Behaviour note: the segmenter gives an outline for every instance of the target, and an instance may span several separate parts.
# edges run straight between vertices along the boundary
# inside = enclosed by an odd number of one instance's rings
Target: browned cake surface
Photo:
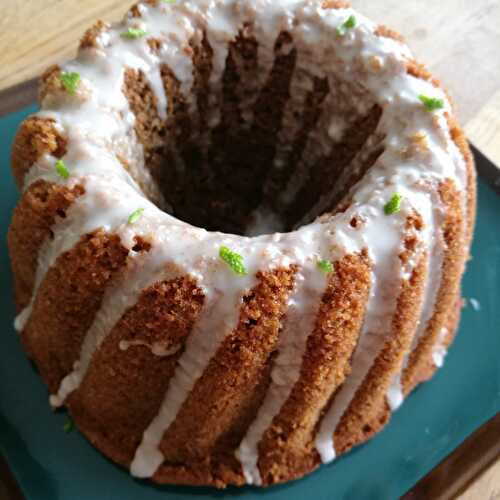
[[[314,331],[308,338],[306,352],[303,359],[300,377],[294,387],[291,395],[274,420],[272,425],[266,432],[259,446],[261,460],[259,465],[264,472],[263,477],[264,482],[269,484],[283,481],[290,477],[300,476],[319,465],[319,458],[313,451],[313,440],[318,420],[332,394],[343,383],[350,370],[349,361],[356,346],[363,317],[370,286],[370,263],[366,255],[356,255],[346,257],[335,264],[326,292],[323,296]]]
[[[124,315],[98,351],[87,376],[77,392],[70,395],[69,406],[72,414],[87,436],[113,459],[125,465],[130,462],[146,427],[157,413],[177,361],[183,350],[185,341],[203,305],[203,294],[193,281],[186,277],[172,281],[157,283],[142,293],[137,304]],[[131,346],[125,350],[119,347],[121,341],[140,341],[151,343],[158,339],[174,352],[172,356],[156,356],[145,346]],[[97,386],[103,389],[96,391]]]

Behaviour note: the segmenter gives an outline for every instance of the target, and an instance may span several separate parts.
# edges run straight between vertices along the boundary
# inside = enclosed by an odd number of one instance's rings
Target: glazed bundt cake
[[[377,433],[411,390],[434,373],[455,333],[460,309],[460,282],[469,250],[475,211],[474,163],[450,102],[439,83],[414,59],[399,35],[364,18],[344,2],[307,0],[180,0],[139,2],[117,26],[99,23],[85,34],[76,59],[43,74],[40,94],[41,110],[21,124],[12,152],[13,173],[23,194],[13,216],[8,238],[19,314],[15,323],[25,349],[49,387],[51,405],[67,407],[78,428],[100,451],[138,476],[163,483],[224,486],[248,484],[267,485],[300,477]]]

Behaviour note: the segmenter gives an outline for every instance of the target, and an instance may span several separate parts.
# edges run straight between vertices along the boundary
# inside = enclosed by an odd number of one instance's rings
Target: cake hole
[[[154,94],[140,71],[127,71],[124,90],[136,117],[136,134],[143,146],[147,166],[172,215],[183,221],[208,230],[251,236],[290,231],[326,213],[337,212],[349,189],[361,179],[382,153],[384,136],[377,130],[383,112],[368,91],[359,84],[345,81],[339,72],[319,77],[308,72],[307,65],[298,66],[299,58],[291,36],[284,32],[279,35],[273,49],[274,64],[264,79],[259,73],[258,42],[252,37],[250,26],[245,26],[229,48],[225,66],[215,92],[212,79],[214,51],[205,37],[201,44],[193,45],[194,85],[191,98],[185,95],[171,68],[163,67],[161,72],[168,103],[166,122],[159,120]]]
[[[151,248],[151,243],[150,243],[137,235],[134,240],[136,244],[132,247],[132,251],[139,253],[140,252],[149,252]]]

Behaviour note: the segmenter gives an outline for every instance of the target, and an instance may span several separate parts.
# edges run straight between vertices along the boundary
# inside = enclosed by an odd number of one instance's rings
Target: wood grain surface
[[[490,420],[471,435],[453,452],[403,496],[401,500],[446,500],[450,499],[465,500],[500,500],[500,462],[498,458],[500,454],[500,413]]]
[[[486,156],[500,165],[500,0],[351,0],[353,6],[375,20],[403,33],[418,59],[425,62],[433,72],[450,90],[469,138]],[[0,92],[36,77],[49,65],[74,56],[81,33],[98,19],[117,21],[133,2],[126,0],[0,0]],[[463,500],[500,500],[500,460],[497,456],[487,457],[493,464],[478,479],[464,478],[463,493],[454,492],[454,496]],[[35,84],[26,82],[18,92],[2,93],[6,110],[13,109],[29,102],[35,96]],[[422,496],[410,497],[430,499],[438,497],[422,490]],[[471,442],[472,446],[482,437],[474,435]],[[500,429],[495,437],[500,442]],[[485,458],[478,456],[477,461]]]

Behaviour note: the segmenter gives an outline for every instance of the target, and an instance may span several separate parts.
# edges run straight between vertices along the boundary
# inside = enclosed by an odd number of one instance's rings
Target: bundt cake
[[[49,70],[41,77],[40,111],[22,123],[13,146],[12,171],[23,194],[14,212],[8,238],[19,314],[15,322],[24,347],[48,386],[53,407],[66,406],[80,431],[106,456],[130,470],[132,475],[162,483],[223,486],[249,484],[268,485],[298,478],[376,434],[414,386],[432,376],[456,330],[460,305],[460,282],[468,254],[475,214],[475,179],[473,160],[446,93],[423,66],[417,63],[399,35],[364,18],[343,1],[289,0],[169,0],[139,2],[117,26],[100,22],[83,36],[77,59]]]

